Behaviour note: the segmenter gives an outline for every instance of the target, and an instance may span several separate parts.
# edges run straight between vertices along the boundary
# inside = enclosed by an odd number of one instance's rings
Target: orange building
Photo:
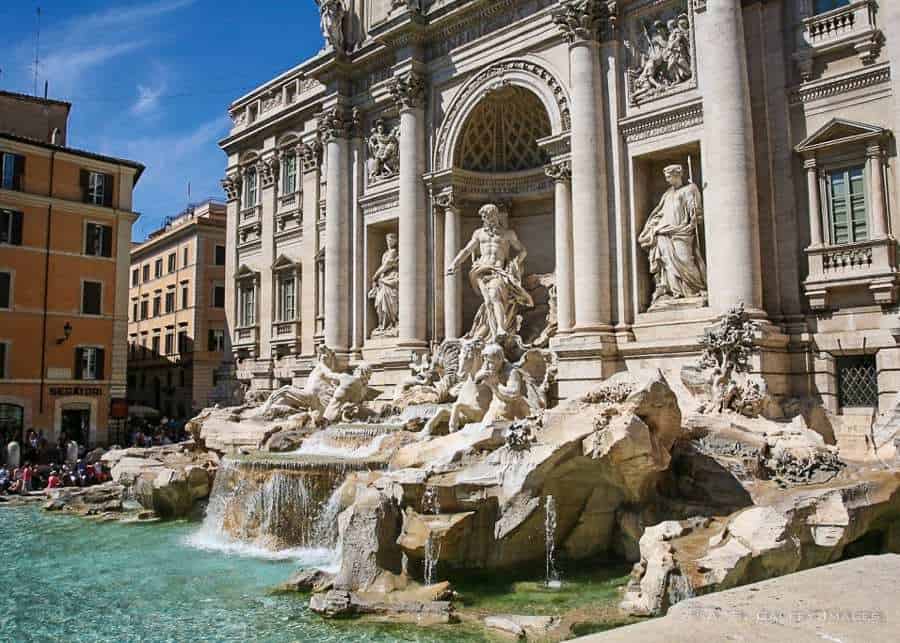
[[[126,395],[128,301],[128,275],[132,226],[138,215],[132,209],[132,191],[144,168],[138,163],[65,147],[68,104],[0,91],[4,131],[0,131],[0,444],[22,439],[27,428],[39,429],[50,442],[65,434],[68,439],[91,446],[117,439],[116,431]]]

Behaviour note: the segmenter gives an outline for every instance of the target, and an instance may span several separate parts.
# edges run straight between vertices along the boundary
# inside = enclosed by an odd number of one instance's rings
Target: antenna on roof
[[[37,6],[37,25],[35,39],[35,48],[34,71],[34,82],[33,93],[37,98],[38,92],[39,57],[39,55],[41,20],[41,8]]]

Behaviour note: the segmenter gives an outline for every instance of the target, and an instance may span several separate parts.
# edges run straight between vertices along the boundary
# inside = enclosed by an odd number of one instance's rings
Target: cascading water
[[[425,545],[424,560],[424,581],[426,585],[433,585],[436,579],[435,576],[440,556],[441,542],[434,535],[434,531],[430,531]],[[440,505],[436,487],[430,486],[425,489],[422,500],[422,504],[423,514],[439,515],[440,511]]]
[[[558,572],[556,568],[555,555],[557,520],[557,515],[555,501],[552,495],[548,495],[545,499],[545,538],[546,560],[546,583],[547,587],[555,589],[561,587],[561,581]]]

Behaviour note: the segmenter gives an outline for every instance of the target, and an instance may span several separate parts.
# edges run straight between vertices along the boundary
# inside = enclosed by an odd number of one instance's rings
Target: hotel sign
[[[101,396],[103,393],[103,389],[99,387],[75,386],[50,386],[49,391],[50,395],[57,396]]]

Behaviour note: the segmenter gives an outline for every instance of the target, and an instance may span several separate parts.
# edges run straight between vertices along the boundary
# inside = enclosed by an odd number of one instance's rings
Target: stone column
[[[574,282],[579,294],[575,306],[575,331],[608,331],[611,319],[610,254],[605,150],[599,33],[607,24],[609,16],[604,4],[602,9],[599,3],[579,3],[563,0],[554,11],[554,20],[563,30],[569,42],[569,59],[572,91],[571,114],[571,171],[573,255]]]
[[[299,306],[301,325],[300,331],[301,339],[301,355],[310,356],[314,354],[317,310],[317,286],[316,263],[317,254],[320,249],[318,223],[320,216],[320,171],[322,151],[321,144],[316,137],[306,142],[301,142],[296,149],[298,161],[298,171],[302,171],[302,193],[301,198],[303,235],[301,261],[300,300]]]
[[[555,213],[554,222],[555,244],[555,277],[557,293],[558,321],[560,333],[572,331],[575,321],[575,305],[573,271],[572,201],[571,194],[571,172],[568,162],[548,165],[545,169],[546,174],[555,180]]]
[[[335,107],[320,116],[319,129],[326,146],[326,167],[325,280],[325,342],[328,347],[338,352],[345,352],[349,349],[350,337],[350,280],[351,266],[349,254],[350,224],[348,196],[350,183],[349,168],[349,140],[353,126],[349,111],[342,107]]]
[[[811,158],[804,161],[804,167],[807,172],[808,205],[809,215],[810,237],[810,248],[817,248],[823,246],[823,237],[821,203],[821,198],[818,177],[818,165],[815,158]]]
[[[274,251],[275,217],[277,210],[277,183],[279,163],[274,154],[270,153],[257,163],[257,169],[259,197],[260,228],[262,269],[260,275],[260,282],[257,297],[257,318],[259,353],[257,357],[271,361],[274,365],[275,355],[271,345],[272,329],[277,301],[275,297],[274,278],[271,268],[275,259]]]
[[[872,228],[871,238],[874,240],[887,238],[888,234],[884,185],[883,152],[880,144],[876,143],[867,146],[867,156],[869,160],[869,165],[871,205],[870,216]]]
[[[353,153],[351,217],[352,225],[352,243],[351,254],[353,267],[352,304],[352,350],[357,356],[361,356],[361,352],[365,339],[365,310],[367,305],[365,265],[366,251],[364,238],[365,234],[363,216],[359,203],[359,197],[362,193],[365,177],[365,142],[358,130],[352,142]]]
[[[462,286],[460,270],[452,274],[444,274],[444,336],[448,339],[455,339],[462,336]],[[461,213],[451,193],[439,195],[436,200],[436,205],[444,211],[444,242],[443,246],[444,258],[443,264],[445,268],[450,265],[461,247],[462,239]]]
[[[723,311],[742,300],[748,308],[759,308],[761,304],[760,265],[757,220],[757,205],[754,195],[755,170],[747,61],[741,0],[720,0],[707,3],[706,12],[696,15],[700,71],[704,84],[704,120],[707,125],[703,145],[704,180],[708,183],[704,196],[709,296],[710,307],[718,311]]]
[[[236,308],[235,301],[236,292],[234,278],[238,267],[237,262],[237,245],[238,241],[237,232],[240,213],[240,201],[242,177],[238,170],[234,169],[220,181],[226,196],[226,258],[224,284],[225,288],[225,362],[233,362],[232,347],[232,333],[237,325],[235,315]]]
[[[425,142],[424,119],[425,83],[422,76],[414,72],[408,72],[393,79],[390,89],[400,111],[400,125],[399,148],[400,157],[399,176],[399,227],[398,242],[399,264],[399,315],[398,334],[399,342],[403,345],[425,346],[427,341],[427,271],[426,262],[427,238],[424,183],[422,178],[425,168]]]

